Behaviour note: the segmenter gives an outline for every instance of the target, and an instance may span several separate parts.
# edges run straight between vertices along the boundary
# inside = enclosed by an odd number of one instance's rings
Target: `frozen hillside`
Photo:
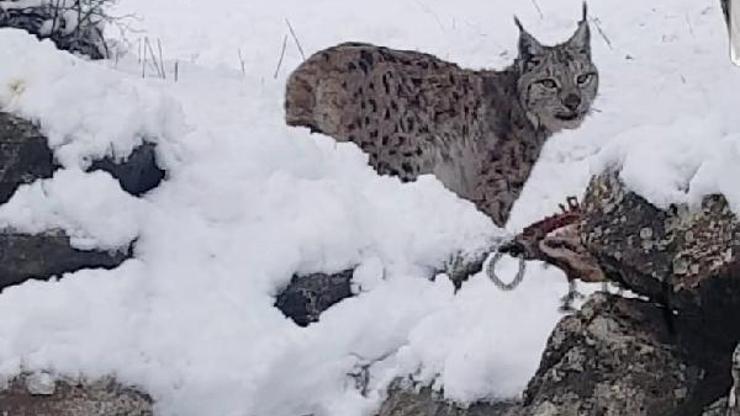
[[[581,195],[592,174],[614,164],[622,164],[625,183],[657,205],[698,200],[705,194],[722,191],[740,214],[740,188],[734,183],[740,164],[740,120],[737,116],[740,70],[730,64],[725,30],[716,0],[656,0],[649,3],[606,0],[590,3],[593,49],[602,80],[595,111],[581,129],[556,135],[546,149],[505,231],[496,228],[469,203],[458,199],[431,176],[409,184],[375,174],[358,148],[284,125],[282,103],[286,75],[303,60],[286,18],[306,55],[340,42],[354,40],[428,52],[467,67],[504,67],[514,59],[517,32],[511,16],[516,13],[531,32],[547,43],[560,41],[570,35],[580,14],[580,0],[541,1],[539,12],[531,2],[427,0],[356,2],[338,0],[254,2],[231,0],[121,0],[116,13],[140,16],[133,24],[144,32],[128,32],[129,53],[115,60],[90,63],[61,52],[20,31],[0,28],[0,109],[37,121],[64,168],[50,178],[21,188],[0,210],[0,225],[31,232],[63,228],[78,248],[116,249],[137,236],[134,257],[115,270],[84,270],[56,282],[32,282],[2,291],[0,310],[0,376],[12,377],[22,371],[51,370],[61,375],[115,376],[152,394],[161,415],[215,415],[328,416],[373,415],[392,379],[408,375],[444,390],[445,397],[461,403],[518,396],[537,368],[547,337],[561,315],[556,309],[568,286],[561,272],[532,263],[523,284],[515,292],[501,292],[481,274],[469,280],[457,294],[446,277],[429,281],[426,276],[456,252],[479,249],[489,238],[513,232],[551,212],[570,195]],[[328,309],[317,323],[301,329],[273,306],[275,296],[296,273],[336,272],[358,266],[354,279],[357,296]],[[167,181],[140,200],[124,193],[107,173],[83,173],[91,157],[106,154],[123,157],[144,140],[157,142],[160,162],[168,171]],[[162,42],[166,79],[137,60],[143,37]],[[371,360],[368,389],[362,396],[350,374]]]

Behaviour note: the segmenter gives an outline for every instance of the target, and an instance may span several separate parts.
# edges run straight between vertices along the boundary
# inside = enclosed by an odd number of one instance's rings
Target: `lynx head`
[[[519,72],[517,88],[520,100],[528,116],[535,124],[553,133],[563,129],[572,129],[579,126],[589,111],[597,93],[599,79],[597,70],[591,59],[590,32],[587,20],[587,10],[584,2],[583,9],[583,17],[571,38],[565,42],[554,46],[544,46],[523,28],[522,24],[515,18],[516,23],[520,30],[519,47],[519,55],[515,64]]]

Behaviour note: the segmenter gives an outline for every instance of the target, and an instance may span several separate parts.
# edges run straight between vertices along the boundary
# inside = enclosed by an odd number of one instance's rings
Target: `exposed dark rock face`
[[[44,280],[67,273],[89,268],[115,268],[132,255],[131,250],[125,249],[119,252],[83,251],[72,248],[68,236],[60,232],[53,232],[37,235],[31,235],[14,232],[10,230],[0,231],[0,291],[6,287],[19,284],[31,279],[39,279]]]
[[[156,148],[154,144],[146,143],[134,149],[131,155],[123,161],[117,161],[109,157],[93,162],[90,168],[91,171],[97,170],[101,170],[109,173],[118,180],[123,190],[135,196],[139,196],[157,187],[165,177],[166,172],[158,166],[156,158]]]
[[[24,375],[11,381],[6,389],[0,389],[0,414],[16,416],[154,416],[153,403],[150,397],[132,388],[123,386],[110,378],[89,383],[79,383],[67,381],[35,380],[38,375]]]
[[[332,275],[320,273],[304,276],[294,276],[286,289],[281,292],[276,300],[275,306],[300,326],[307,327],[310,323],[317,322],[321,313],[342,300],[352,296],[351,287],[351,281],[353,274],[353,270],[348,270]]]
[[[0,112],[0,204],[7,202],[20,185],[30,183],[38,179],[51,177],[55,168],[53,155],[47,144],[47,139],[40,133],[39,129],[30,122],[7,113]]]

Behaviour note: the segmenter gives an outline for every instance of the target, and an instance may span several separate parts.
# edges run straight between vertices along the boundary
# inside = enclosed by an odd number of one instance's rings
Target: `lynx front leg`
[[[498,227],[504,227],[509,217],[512,208],[518,196],[512,189],[505,178],[491,178],[487,179],[483,175],[476,185],[471,199],[478,209],[488,216]]]

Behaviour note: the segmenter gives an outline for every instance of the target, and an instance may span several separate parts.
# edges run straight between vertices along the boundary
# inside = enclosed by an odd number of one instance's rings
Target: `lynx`
[[[598,72],[591,58],[590,34],[585,3],[582,18],[570,40],[554,46],[545,46],[527,32],[516,17],[515,22],[519,30],[518,54],[513,64],[502,70],[469,70],[420,52],[397,50],[361,43],[345,43],[317,52],[292,72],[287,84],[285,107],[287,125],[303,126],[330,136],[339,141],[352,141],[369,155],[369,163],[380,175],[396,175],[403,181],[414,181],[419,175],[433,174],[450,190],[463,198],[471,201],[497,225],[503,227],[548,138],[560,130],[577,128],[589,112],[598,90]]]

